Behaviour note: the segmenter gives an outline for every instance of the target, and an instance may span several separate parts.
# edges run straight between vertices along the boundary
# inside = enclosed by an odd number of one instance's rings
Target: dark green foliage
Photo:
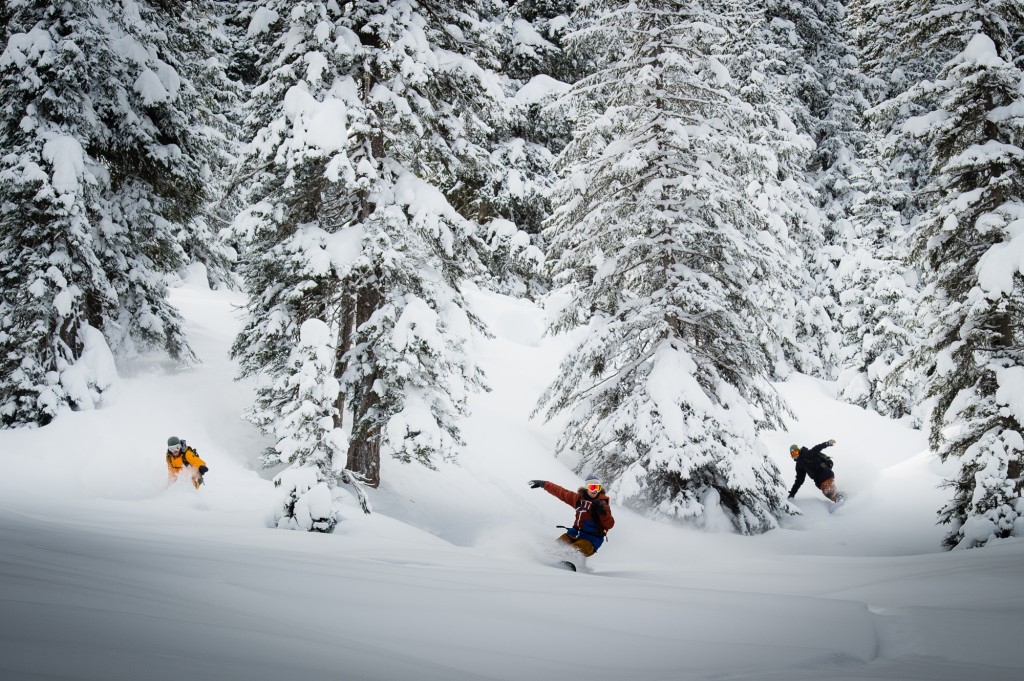
[[[155,350],[185,364],[194,360],[176,310],[168,304],[163,276],[189,261],[182,244],[207,243],[194,229],[211,197],[205,176],[219,147],[204,86],[211,80],[201,75],[208,53],[198,33],[196,18],[209,8],[203,3],[139,3],[139,17],[126,17],[119,3],[72,0],[60,3],[19,3],[7,8],[5,51],[0,59],[0,149],[0,234],[3,331],[0,335],[0,417],[4,425],[45,424],[63,407],[86,407],[82,400],[100,404],[110,383],[83,364],[89,396],[62,379],[80,361],[92,328],[101,332],[109,348],[123,364]]]

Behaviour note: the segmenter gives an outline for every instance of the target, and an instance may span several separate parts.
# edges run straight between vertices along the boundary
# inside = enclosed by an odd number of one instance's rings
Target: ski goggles
[[[588,491],[594,492],[599,491],[603,488],[601,484],[588,484],[586,487]]]
[[[176,452],[180,450],[182,445],[178,444],[176,445],[170,446],[168,447],[168,451],[172,452]]]

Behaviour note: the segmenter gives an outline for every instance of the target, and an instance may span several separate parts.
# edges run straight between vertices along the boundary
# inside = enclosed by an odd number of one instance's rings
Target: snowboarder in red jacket
[[[587,557],[592,556],[604,542],[606,534],[614,525],[614,519],[611,512],[608,496],[604,493],[602,483],[595,473],[586,475],[584,486],[573,492],[545,480],[530,480],[529,484],[531,488],[541,488],[574,508],[576,512],[573,526],[564,534],[559,537],[558,541],[571,546]]]

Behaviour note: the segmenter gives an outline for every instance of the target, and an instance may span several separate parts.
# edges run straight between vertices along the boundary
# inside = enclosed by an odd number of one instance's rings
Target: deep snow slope
[[[806,484],[795,501],[803,514],[787,520],[783,528],[756,538],[705,532],[653,521],[618,507],[611,539],[581,575],[553,569],[547,548],[573,511],[525,482],[537,477],[575,486],[571,463],[551,455],[560,424],[529,418],[569,339],[543,337],[544,311],[531,304],[471,290],[466,292],[496,334],[474,349],[494,389],[474,399],[461,460],[435,472],[385,461],[383,487],[371,493],[375,514],[366,517],[350,504],[336,533],[327,536],[281,531],[267,527],[278,494],[254,460],[268,441],[238,417],[251,396],[251,384],[237,381],[226,351],[239,324],[236,295],[204,289],[199,278],[173,291],[203,365],[174,373],[155,363],[123,379],[116,404],[95,412],[66,414],[44,429],[0,432],[0,679],[120,680],[207,679],[553,680],[574,676],[596,679],[822,679],[1019,680],[1024,668],[1016,645],[1024,615],[1024,546],[1016,540],[982,550],[942,553],[933,515],[945,498],[936,485],[946,473],[927,452],[922,433],[832,399],[829,386],[799,375],[778,386],[795,413],[786,431],[763,436],[788,485],[792,481],[788,443],[814,444],[832,437],[839,484],[851,495],[847,506],[831,516],[818,492]],[[163,443],[171,433],[188,438],[210,464],[207,486],[197,492],[186,485],[164,489]]]

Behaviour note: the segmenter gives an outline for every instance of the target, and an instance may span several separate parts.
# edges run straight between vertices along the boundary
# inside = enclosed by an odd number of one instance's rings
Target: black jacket
[[[808,475],[818,487],[825,481],[835,476],[832,469],[833,463],[832,459],[823,453],[824,448],[831,446],[828,441],[809,448],[801,447],[799,455],[796,460],[796,480],[789,493],[790,497],[794,496]]]

